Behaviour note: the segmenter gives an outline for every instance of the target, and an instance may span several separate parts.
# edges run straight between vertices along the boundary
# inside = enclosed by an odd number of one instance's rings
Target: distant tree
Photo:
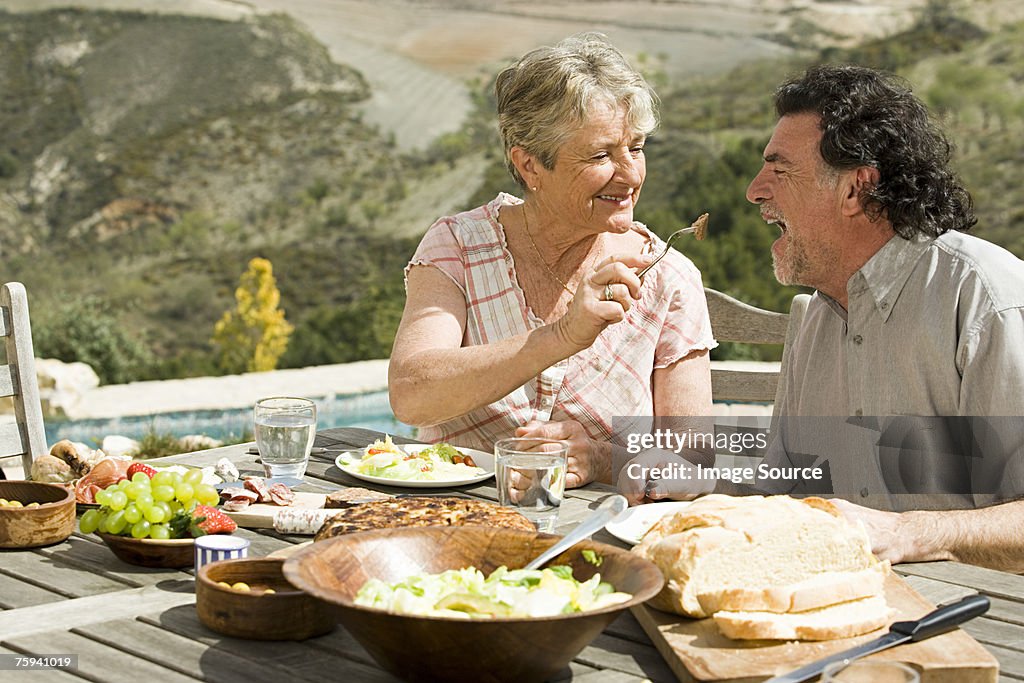
[[[236,308],[225,312],[221,319],[216,323],[212,340],[216,353],[219,367],[226,372],[265,371],[275,369],[279,358],[285,353],[293,327],[285,319],[285,312],[279,308],[280,296],[273,274],[271,261],[261,258],[254,258],[249,263],[248,269],[241,277],[235,296],[237,304]]]
[[[96,298],[87,296],[70,300],[47,311],[38,317],[33,326],[33,338],[36,355],[42,358],[54,358],[67,362],[82,362],[88,364],[97,374],[102,384],[116,384],[137,380],[153,360],[149,349],[133,337],[123,324],[110,310],[108,306]]]

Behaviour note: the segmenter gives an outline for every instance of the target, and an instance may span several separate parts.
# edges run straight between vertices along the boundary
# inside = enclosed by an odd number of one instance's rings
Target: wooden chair
[[[714,289],[705,288],[713,334],[718,341],[726,341],[759,344],[783,344],[782,368],[786,367],[792,342],[802,321],[810,296],[804,293],[794,296],[789,313],[780,313],[753,307]],[[779,380],[781,372],[766,372],[719,369],[712,369],[712,390],[714,401],[774,402],[776,406],[781,402],[783,389]]]
[[[0,286],[0,336],[4,337],[6,353],[6,364],[0,366],[0,397],[13,397],[15,421],[0,423],[0,463],[4,458],[20,455],[27,479],[34,458],[48,453],[37,379],[26,291],[22,283],[12,282]]]

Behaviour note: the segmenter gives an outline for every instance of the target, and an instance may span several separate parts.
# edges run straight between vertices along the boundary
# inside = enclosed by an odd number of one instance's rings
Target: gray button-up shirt
[[[899,509],[973,507],[1024,495],[1024,339],[1024,262],[990,242],[952,231],[937,238],[891,239],[848,282],[848,311],[820,292],[812,297],[783,377],[785,397],[779,406],[781,437],[768,454],[768,462],[790,463],[827,462],[836,495],[878,508]],[[933,416],[986,417],[981,420],[937,420]],[[846,419],[826,420],[807,416],[838,416]],[[895,416],[924,416],[930,419],[900,419]]]

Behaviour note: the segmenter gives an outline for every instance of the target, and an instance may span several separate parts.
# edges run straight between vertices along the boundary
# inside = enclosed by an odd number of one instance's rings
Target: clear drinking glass
[[[509,438],[500,440],[495,445],[495,471],[498,500],[501,505],[513,507],[534,523],[539,531],[551,533],[557,520],[559,507],[564,494],[569,443],[565,441],[535,438]]]
[[[316,431],[317,416],[315,403],[309,399],[289,397],[273,397],[259,400],[254,407],[255,438],[266,476],[302,478],[306,470]]]
[[[824,669],[821,679],[821,683],[919,683],[920,677],[914,669],[900,662],[861,660],[852,661],[833,662]]]

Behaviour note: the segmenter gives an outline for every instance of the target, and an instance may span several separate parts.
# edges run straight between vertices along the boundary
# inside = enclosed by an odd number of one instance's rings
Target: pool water
[[[203,434],[219,440],[237,441],[253,439],[253,417],[252,406],[234,409],[191,411],[111,418],[64,421],[48,419],[45,426],[47,442],[52,444],[62,439],[85,443],[95,447],[108,435],[118,435],[138,439],[147,433],[170,434],[179,437],[192,434]],[[362,427],[402,436],[415,437],[415,429],[396,420],[391,410],[386,391],[365,394],[333,396],[314,398],[318,411],[317,430],[339,427]]]

